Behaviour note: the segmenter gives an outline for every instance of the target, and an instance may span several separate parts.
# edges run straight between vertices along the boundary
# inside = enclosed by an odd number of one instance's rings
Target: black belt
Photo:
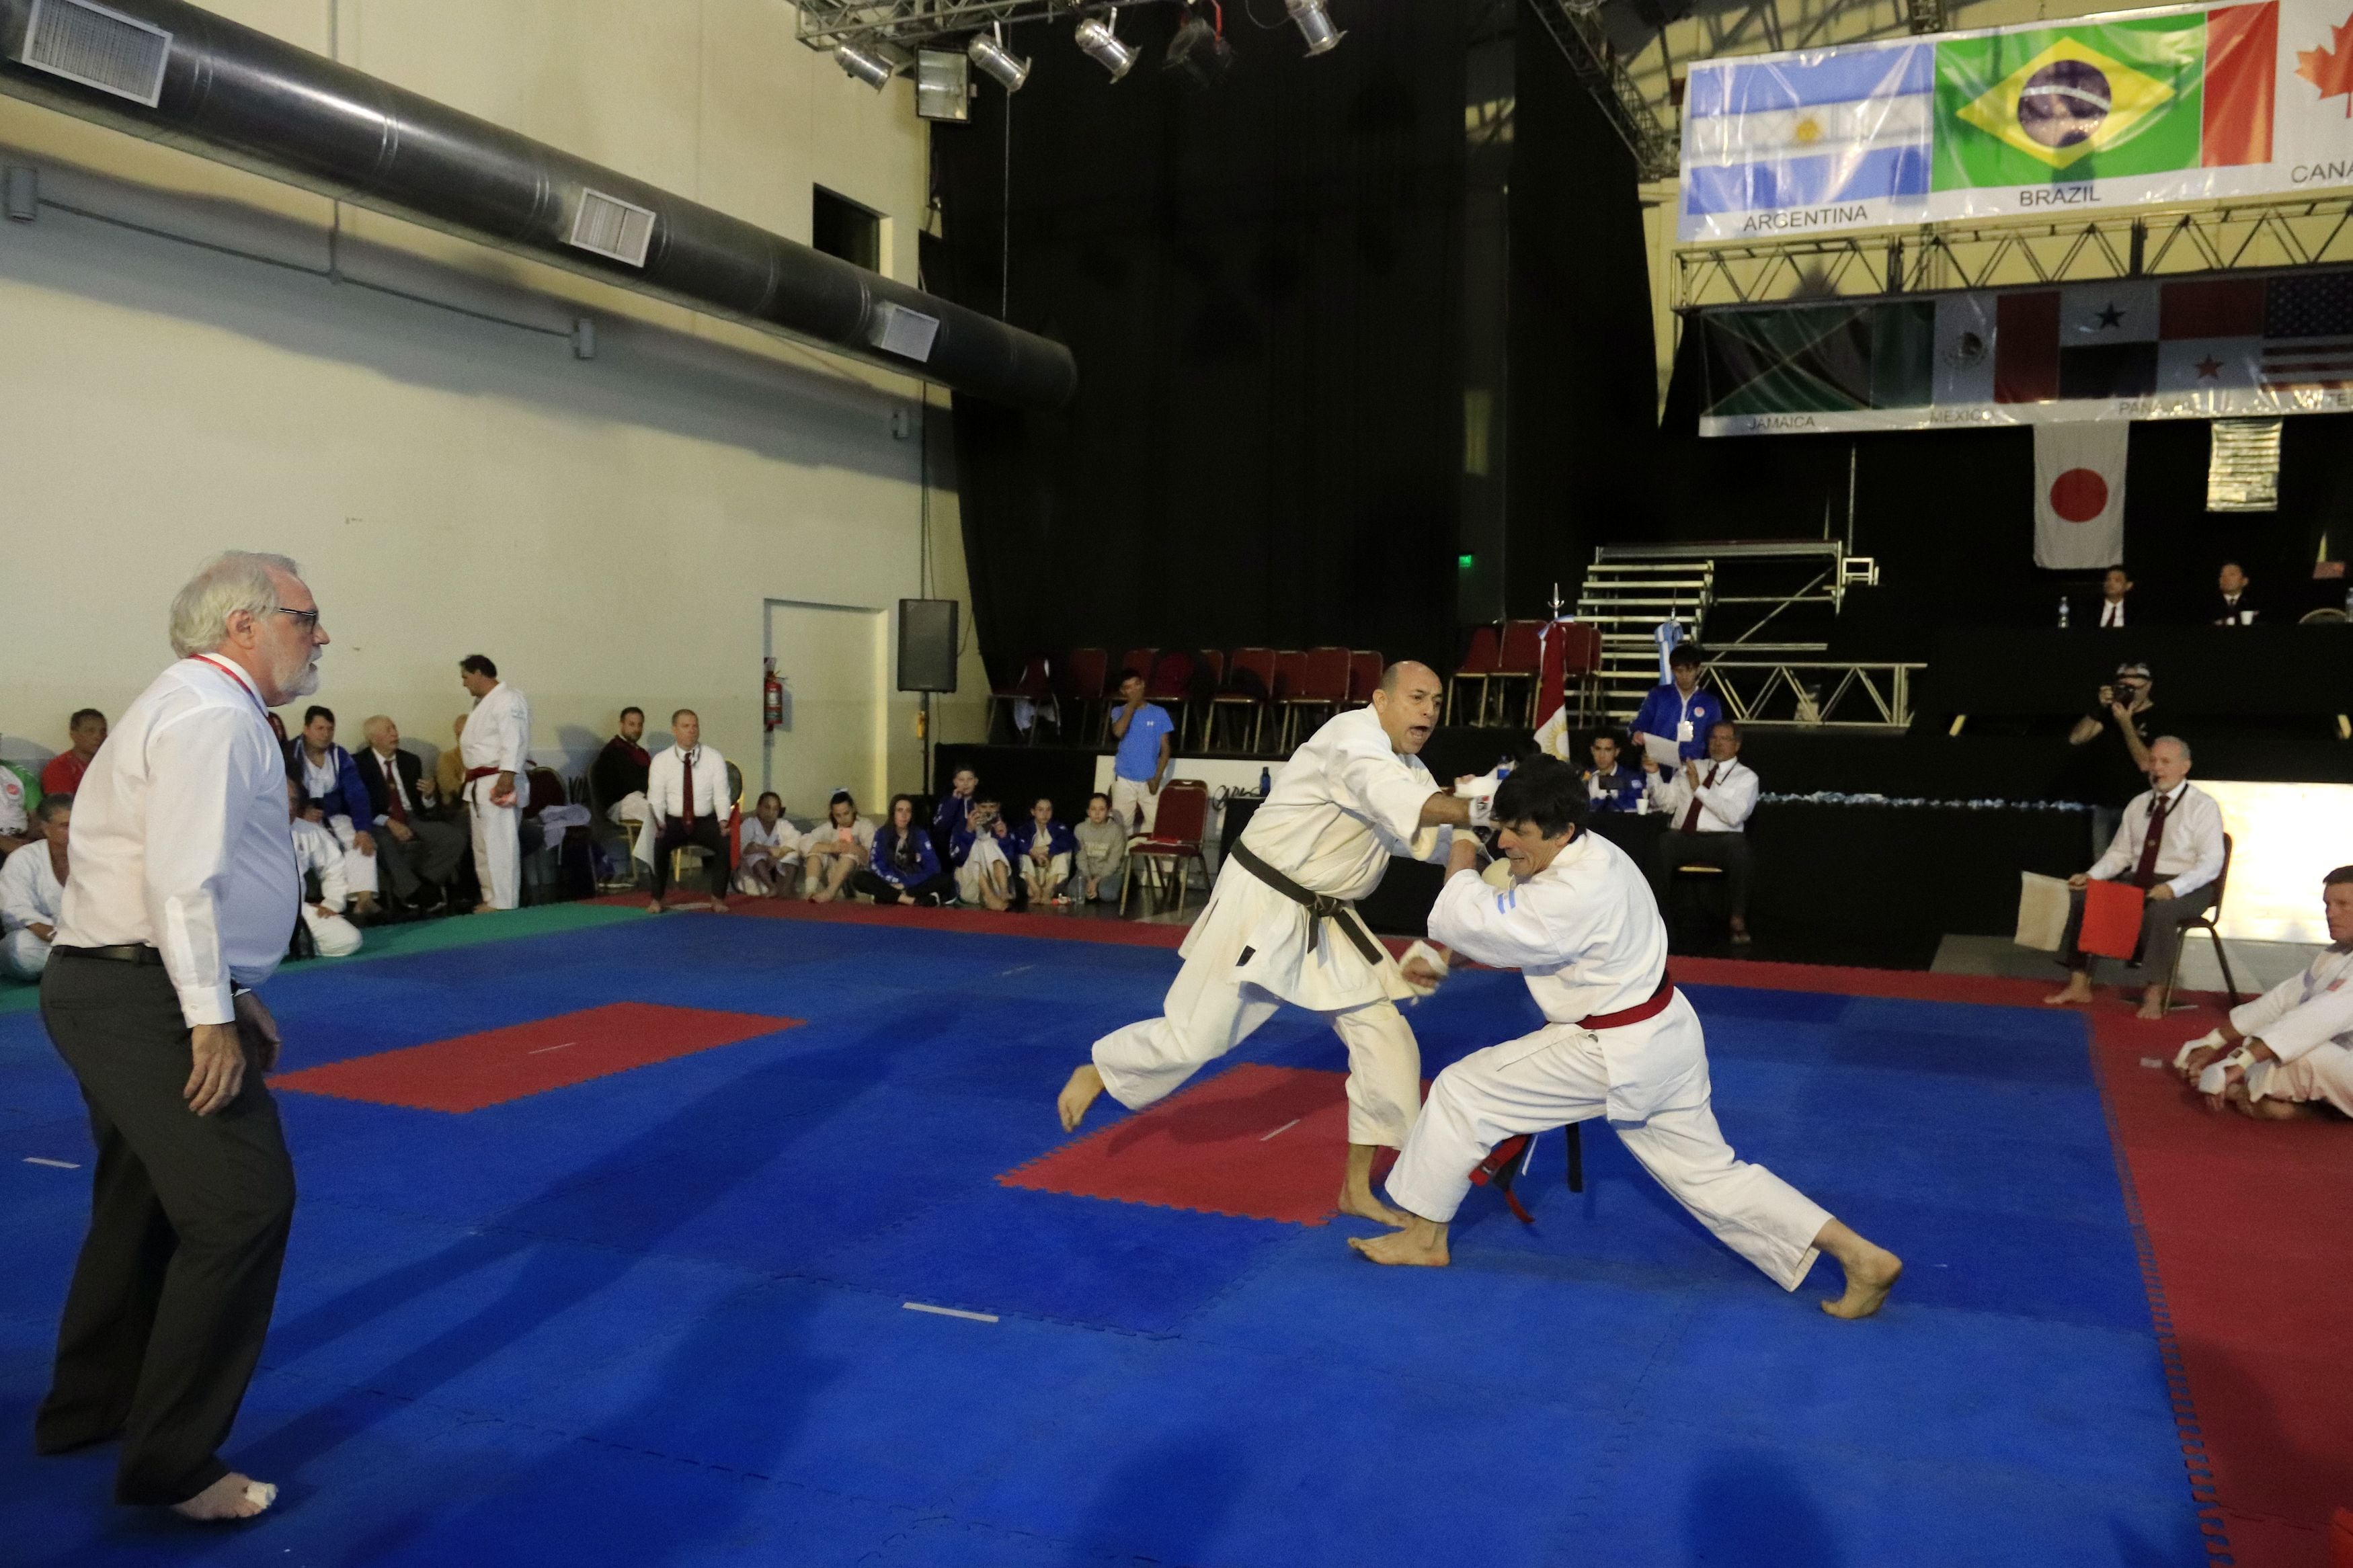
[[[158,949],[145,944],[122,944],[95,947],[81,947],[58,944],[51,948],[52,954],[80,958],[118,962],[151,966],[161,966],[164,961]]]
[[[1316,951],[1322,922],[1328,919],[1335,921],[1367,962],[1378,966],[1384,955],[1346,900],[1314,893],[1270,866],[1239,840],[1229,849],[1229,856],[1267,886],[1308,910],[1310,951]]]

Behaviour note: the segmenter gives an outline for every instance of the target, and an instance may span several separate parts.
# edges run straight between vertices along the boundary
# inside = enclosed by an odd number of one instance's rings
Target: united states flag
[[[2353,270],[2272,279],[2267,292],[2260,376],[2266,386],[2332,389],[2353,387]]]

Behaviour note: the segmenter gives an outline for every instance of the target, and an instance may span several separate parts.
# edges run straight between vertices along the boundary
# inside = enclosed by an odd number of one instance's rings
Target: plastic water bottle
[[[1262,767],[1258,794],[1263,798],[1271,795],[1271,782],[1270,769]]]
[[[2070,607],[2068,598],[2063,595],[2059,602],[2057,625],[2060,629],[2067,629],[2070,622]]]
[[[2353,585],[2348,585],[2346,595],[2346,611],[2348,618],[2353,618]]]

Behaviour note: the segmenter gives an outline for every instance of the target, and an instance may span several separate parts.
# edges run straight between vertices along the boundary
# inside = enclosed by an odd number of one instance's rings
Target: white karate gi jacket
[[[1370,707],[1343,712],[1322,726],[1273,776],[1271,791],[1240,839],[1254,855],[1312,892],[1348,900],[1364,898],[1377,887],[1393,855],[1412,856],[1423,805],[1440,788],[1420,759],[1398,754]],[[1199,952],[1282,1001],[1321,1013],[1415,996],[1384,947],[1380,963],[1368,963],[1335,921],[1316,921],[1312,942],[1308,911],[1236,862],[1222,866],[1210,901],[1179,951],[1187,961]],[[1451,835],[1440,831],[1432,856],[1444,859]]]
[[[0,866],[0,933],[12,933],[36,923],[58,927],[63,889],[54,872],[47,842],[37,839],[10,853]]]
[[[518,805],[528,788],[522,777],[527,772],[531,718],[526,698],[503,681],[478,700],[460,736],[460,752],[467,769],[491,768],[515,773]],[[482,785],[495,784],[493,777],[474,781]],[[486,804],[489,798],[486,788],[479,798]]]
[[[2332,1043],[2353,1050],[2353,945],[2334,945],[2324,950],[2303,973],[2282,983],[2254,1001],[2237,1006],[2229,1016],[2230,1024],[2244,1037],[2260,1038],[2282,1062],[2295,1061],[2322,1044]]]
[[[765,851],[768,858],[779,866],[800,864],[802,837],[787,817],[779,816],[773,830],[765,827],[755,814],[743,817],[739,831],[739,861],[751,859],[754,849]]]
[[[1448,879],[1429,921],[1430,937],[1484,963],[1520,970],[1534,999],[1550,1023],[1568,1026],[1586,1016],[1632,1008],[1653,994],[1667,965],[1668,938],[1648,882],[1630,858],[1608,840],[1582,830],[1541,874],[1499,892],[1468,869]],[[1704,1105],[1711,1089],[1701,1025],[1687,1000],[1679,992],[1659,1015],[1639,1023],[1591,1032],[1601,1051],[1609,1084],[1605,1114],[1614,1122],[1641,1122],[1660,1111]],[[1520,1041],[1531,1052],[1555,1043],[1555,1033],[1542,1029]]]
[[[297,818],[290,825],[298,877],[315,870],[319,875],[322,896],[318,901],[332,914],[341,914],[349,901],[349,884],[343,869],[344,850],[333,835],[321,825]],[[304,889],[303,906],[307,910],[315,907]]]

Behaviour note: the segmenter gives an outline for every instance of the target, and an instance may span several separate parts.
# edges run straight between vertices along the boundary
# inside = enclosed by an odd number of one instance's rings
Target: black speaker
[[[898,690],[952,693],[957,689],[957,668],[959,646],[957,600],[902,599],[899,603]]]

